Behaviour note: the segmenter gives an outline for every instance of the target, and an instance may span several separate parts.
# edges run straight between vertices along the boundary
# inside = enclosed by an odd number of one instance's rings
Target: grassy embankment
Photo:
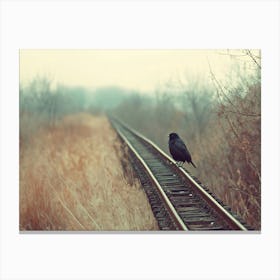
[[[157,230],[158,228],[145,194],[140,185],[139,181],[133,177],[132,169],[128,166],[124,174],[121,161],[126,159],[126,152],[109,123],[105,117],[94,117],[84,114],[66,117],[54,128],[39,130],[32,138],[28,145],[21,145],[20,154],[20,230]]]

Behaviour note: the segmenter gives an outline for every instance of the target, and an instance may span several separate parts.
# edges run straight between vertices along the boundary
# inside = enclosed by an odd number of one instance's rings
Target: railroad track
[[[154,144],[154,143],[126,125],[116,118],[110,117],[110,122],[115,129],[122,141],[128,146],[130,159],[136,173],[139,178],[148,198],[155,217],[161,230],[207,231],[210,230],[229,230],[246,231],[251,229],[226,206],[212,195],[209,190],[196,181],[185,169],[176,165],[176,162]]]

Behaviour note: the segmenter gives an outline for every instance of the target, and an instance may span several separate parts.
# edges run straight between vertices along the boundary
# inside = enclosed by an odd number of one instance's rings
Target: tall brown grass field
[[[127,152],[106,118],[102,116],[97,117],[87,114],[78,114],[66,117],[53,128],[42,128],[33,135],[27,144],[21,144],[20,151],[20,230],[77,230],[81,231],[88,230],[94,231],[127,230],[158,230],[158,226],[144,192],[141,188],[139,181],[133,175],[132,167],[128,166],[125,171],[121,168],[127,159]]]

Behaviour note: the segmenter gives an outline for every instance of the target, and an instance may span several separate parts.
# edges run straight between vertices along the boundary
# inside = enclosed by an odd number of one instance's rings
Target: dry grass
[[[20,156],[20,230],[157,230],[158,228],[145,194],[138,181],[134,178],[130,167],[124,172],[122,158],[126,158],[126,152],[110,125],[105,117],[94,117],[84,114],[67,117],[55,128],[42,130],[37,133],[27,147],[21,147]]]

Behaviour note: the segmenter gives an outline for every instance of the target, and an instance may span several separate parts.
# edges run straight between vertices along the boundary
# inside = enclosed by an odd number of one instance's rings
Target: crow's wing
[[[181,153],[187,161],[187,162],[191,161],[191,157],[189,152],[184,142],[179,138],[180,139],[176,139],[175,146],[177,151]]]
[[[181,152],[188,151],[186,146],[184,142],[179,138],[175,140],[177,141],[175,142],[177,149],[181,151]]]

